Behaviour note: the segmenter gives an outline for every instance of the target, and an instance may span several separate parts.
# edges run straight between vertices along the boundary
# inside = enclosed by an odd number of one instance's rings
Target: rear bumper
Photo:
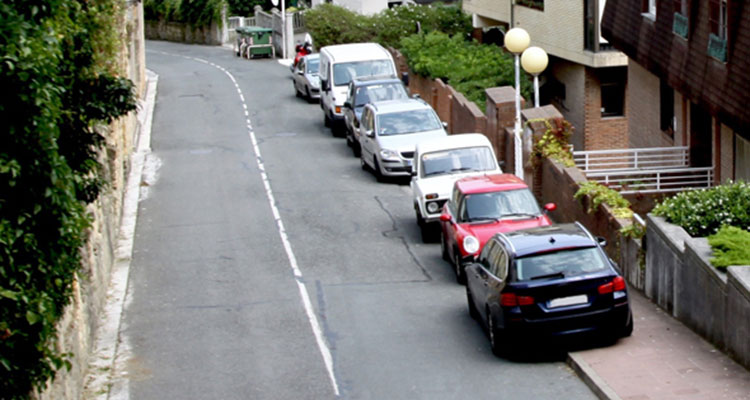
[[[610,333],[617,333],[625,328],[630,317],[630,308],[626,301],[606,309],[559,316],[550,316],[546,318],[532,319],[523,318],[517,308],[504,309],[504,327],[507,334],[521,338],[558,337],[595,332]]]

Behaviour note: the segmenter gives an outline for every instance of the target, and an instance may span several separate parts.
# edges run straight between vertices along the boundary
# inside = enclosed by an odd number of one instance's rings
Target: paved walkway
[[[635,320],[634,331],[631,337],[619,340],[615,345],[570,353],[568,362],[601,399],[622,400],[637,400],[750,399],[750,372],[644,297],[641,293],[631,289],[631,306]]]

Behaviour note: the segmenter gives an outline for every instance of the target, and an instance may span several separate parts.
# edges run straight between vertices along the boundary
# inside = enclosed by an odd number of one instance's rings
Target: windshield
[[[579,248],[546,253],[536,254],[520,258],[515,261],[515,272],[516,280],[523,281],[552,278],[561,278],[591,273],[601,271],[607,268],[607,261],[601,253],[596,247],[590,247],[588,248]]]
[[[378,115],[377,122],[378,135],[385,136],[411,133],[442,129],[442,124],[432,109],[422,109],[420,110],[412,110],[408,111],[387,113]]]
[[[390,76],[395,74],[390,60],[369,60],[360,62],[342,63],[334,64],[333,69],[333,80],[335,86],[347,85],[353,78],[360,77],[386,75]]]
[[[483,146],[479,147],[464,148],[428,153],[424,154],[421,158],[422,162],[422,169],[423,177],[431,176],[435,176],[466,171],[479,171],[494,170],[497,166],[490,148]]]
[[[402,83],[395,83],[378,84],[359,87],[356,92],[355,97],[355,107],[361,107],[371,102],[408,98],[408,95]]]
[[[469,222],[475,221],[496,220],[504,218],[531,218],[539,216],[541,213],[533,194],[527,189],[519,189],[515,190],[501,191],[467,195],[464,201],[464,206],[462,212],[462,220]]]
[[[308,59],[307,68],[307,72],[311,74],[318,74],[319,70],[319,59]]]

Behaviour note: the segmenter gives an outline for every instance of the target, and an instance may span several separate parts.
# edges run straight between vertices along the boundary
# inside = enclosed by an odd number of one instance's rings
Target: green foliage
[[[75,0],[11,1],[0,3],[0,33],[5,43],[0,51],[0,85],[6,94],[0,101],[0,115],[4,131],[0,144],[0,392],[3,398],[24,399],[33,387],[42,388],[58,369],[69,366],[66,356],[55,349],[56,324],[70,298],[72,282],[80,265],[80,249],[85,241],[89,220],[85,212],[85,203],[97,197],[101,183],[98,173],[97,151],[104,140],[93,127],[108,122],[136,108],[131,82],[113,75],[119,68],[116,56],[120,43],[121,0]]]
[[[626,225],[620,229],[620,232],[623,236],[628,237],[635,239],[640,239],[644,237],[646,233],[646,227],[637,222],[633,221],[630,225]]]
[[[408,36],[418,33],[417,29],[418,25],[422,32],[441,32],[451,36],[457,35],[465,38],[472,31],[471,19],[469,15],[464,13],[459,7],[436,4],[432,6],[423,6],[412,4],[405,5],[385,10],[374,17],[377,35],[375,40],[385,46],[399,48],[401,39]]]
[[[143,5],[144,11],[144,19],[154,21],[165,21],[186,23],[194,27],[210,26],[212,22],[222,24],[222,11],[227,5],[226,0],[145,0]]]
[[[569,140],[573,131],[572,125],[564,119],[559,119],[551,120],[545,119],[541,121],[545,123],[547,129],[541,138],[534,145],[534,149],[532,161],[535,165],[539,165],[542,158],[546,158],[554,160],[562,164],[566,167],[573,167],[575,164],[569,144]],[[531,124],[540,120],[531,120],[526,123]]]
[[[682,227],[689,234],[694,237],[702,237],[717,233],[722,225],[736,226],[746,230],[750,230],[750,184],[739,181],[705,189],[687,191],[679,193],[673,197],[665,199],[654,207],[651,213],[663,217],[669,222]]]
[[[515,85],[513,57],[498,47],[466,41],[462,35],[455,35],[451,37],[447,34],[440,32],[434,31],[427,34],[421,34],[409,36],[402,39],[400,49],[408,61],[409,67],[417,74],[428,77],[441,79],[463,94],[471,101],[475,102],[482,110],[485,106],[486,97],[485,89],[492,87]],[[521,82],[521,95],[527,98],[531,92],[531,84],[528,78],[523,74]]]
[[[618,218],[632,218],[633,214],[629,201],[622,197],[619,192],[594,181],[580,182],[579,190],[575,193],[574,198],[580,200],[585,196],[589,196],[590,202],[587,212],[592,213],[596,211],[601,204],[605,204],[612,208],[614,216]]]
[[[373,40],[376,34],[374,22],[372,17],[362,16],[343,7],[325,3],[317,6],[312,9],[305,12],[305,24],[312,37],[315,47],[319,49],[325,46],[339,44],[349,43],[368,42]]]
[[[242,16],[246,17],[250,16],[254,14],[254,6],[259,5],[265,9],[267,9],[271,3],[269,0],[227,0],[228,10],[230,16]]]
[[[708,241],[714,252],[715,257],[711,259],[711,263],[718,268],[724,268],[735,265],[750,265],[750,232],[733,226],[725,225],[720,228],[716,234],[708,236]]]

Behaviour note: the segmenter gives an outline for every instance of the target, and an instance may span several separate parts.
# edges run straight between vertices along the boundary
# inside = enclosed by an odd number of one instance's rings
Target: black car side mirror
[[[349,101],[345,101],[347,102],[344,102],[343,107],[346,108],[351,109],[352,107],[350,102]]]
[[[598,243],[601,247],[606,247],[608,243],[606,239],[605,238],[601,236],[597,236],[596,239]]]

